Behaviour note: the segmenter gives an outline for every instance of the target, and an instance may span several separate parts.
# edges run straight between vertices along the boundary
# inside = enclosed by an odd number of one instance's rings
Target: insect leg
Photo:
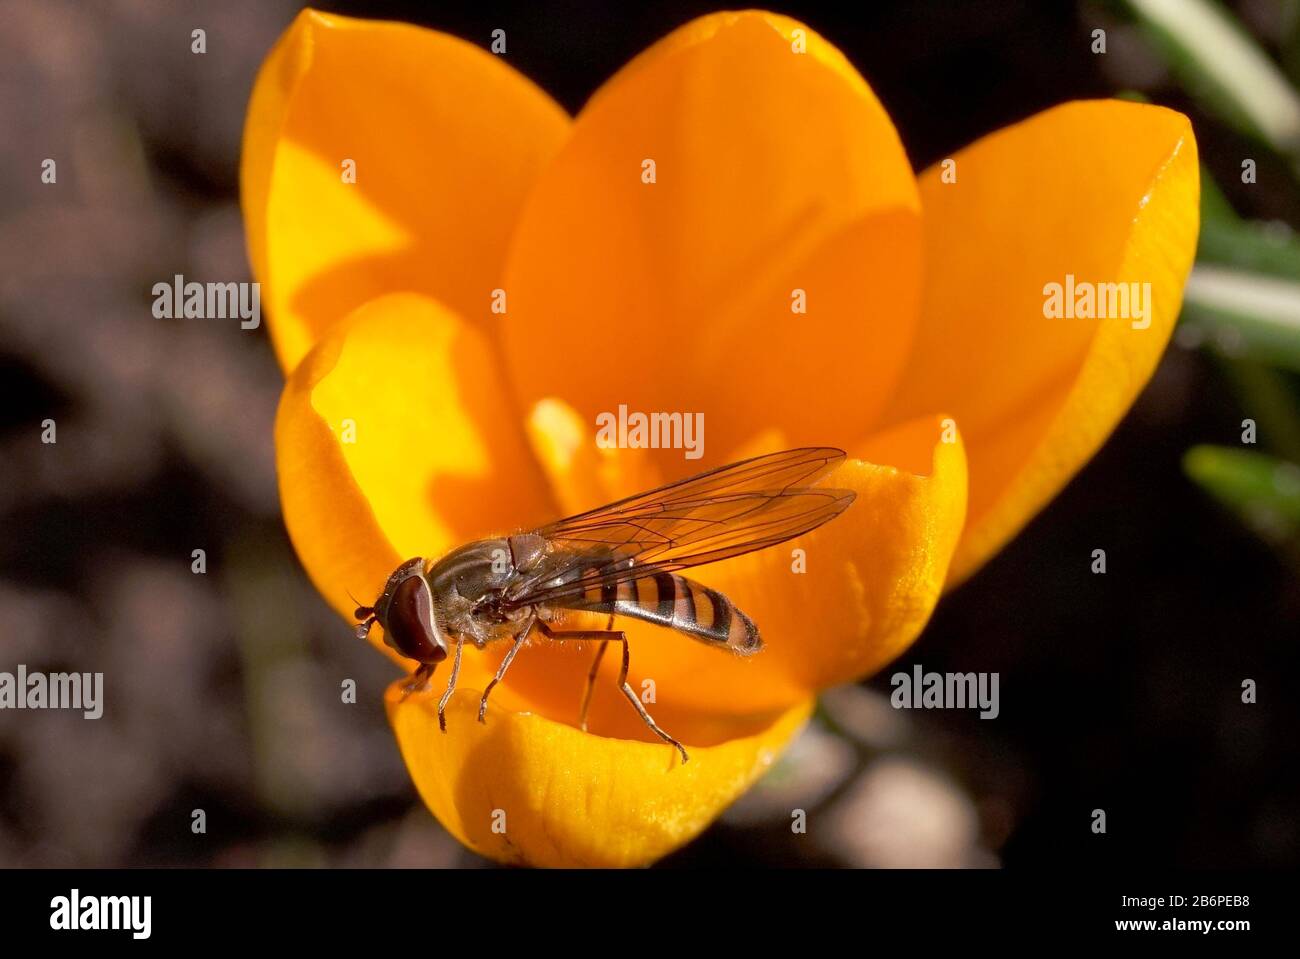
[[[689,758],[682,744],[657,725],[627,681],[627,677],[630,666],[630,649],[624,631],[583,630],[573,631],[552,631],[546,624],[539,621],[538,625],[543,635],[552,639],[567,640],[595,639],[604,642],[617,641],[623,644],[622,663],[618,680],[620,689],[636,709],[642,720],[659,738],[675,747],[681,754],[683,765]]]
[[[447,703],[456,685],[460,666],[463,640],[459,635],[456,640],[453,663],[447,687],[438,704],[438,717],[440,729],[444,734],[446,731],[446,722],[444,712]]]
[[[514,642],[502,661],[494,677],[486,686],[481,698],[478,719],[479,723],[485,723],[485,719],[488,697],[491,691],[503,678],[517,653],[534,626],[538,621],[534,619],[515,637]]]
[[[588,715],[595,682],[601,662],[607,648],[606,642],[599,642],[596,654],[589,670],[580,709],[580,729],[586,733],[588,727]],[[611,631],[616,617],[611,613],[607,622],[606,631]]]
[[[622,662],[618,681],[622,691],[638,712],[644,723],[660,738],[674,746],[680,754],[683,764],[688,761],[688,756],[682,744],[657,725],[627,681],[627,677],[630,665],[630,648],[625,636],[621,634],[623,646]]]
[[[402,687],[403,700],[413,693],[422,691],[427,687],[429,679],[434,670],[434,666],[430,664],[421,664],[412,675],[409,682]]]

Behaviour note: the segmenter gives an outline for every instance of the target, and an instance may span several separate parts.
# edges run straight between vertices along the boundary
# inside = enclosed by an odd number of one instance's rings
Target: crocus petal
[[[832,46],[808,28],[783,17],[754,11],[711,15],[690,23],[638,57],[597,93],[575,121],[569,141],[540,177],[525,207],[507,260],[505,342],[511,373],[525,407],[553,394],[569,403],[586,424],[626,403],[630,410],[702,412],[708,433],[702,460],[684,464],[674,451],[652,455],[665,481],[717,463],[763,428],[779,428],[794,444],[826,442],[828,423],[851,436],[863,435],[891,392],[908,347],[919,294],[920,241],[916,185],[893,125],[867,84]],[[653,161],[655,183],[644,182]]]
[[[369,303],[329,330],[288,379],[277,416],[276,447],[283,515],[296,550],[320,592],[344,615],[350,617],[353,597],[369,604],[401,560],[416,556],[436,557],[463,542],[553,517],[554,509],[511,408],[486,337],[438,303],[416,294],[394,294]]]
[[[652,713],[664,728],[678,735],[718,735],[717,722],[789,707],[814,691],[870,674],[899,654],[919,635],[942,591],[949,563],[963,526],[966,491],[965,455],[960,435],[945,417],[925,417],[848,446],[850,458],[823,483],[855,491],[857,498],[847,512],[811,533],[776,547],[688,571],[684,574],[723,593],[756,622],[765,641],[764,649],[750,658],[737,657],[659,627],[620,617],[615,627],[627,633],[631,650],[631,687],[640,692],[653,689]],[[542,642],[518,655],[508,675],[509,704],[574,723],[592,650]],[[627,486],[617,474],[626,457],[637,470],[636,451],[602,451],[603,469],[592,469],[589,439],[574,457],[540,457],[556,488],[582,487],[599,480],[582,509],[613,498]],[[618,654],[606,655],[592,704],[590,729],[601,734],[653,739],[616,689]],[[562,628],[604,628],[605,617],[581,617]],[[766,452],[788,445],[781,437],[771,437],[771,448],[746,450],[733,455]],[[488,650],[491,663],[501,654]]]
[[[1068,103],[987,137],[954,155],[956,182],[946,182],[942,163],[920,178],[926,225],[926,287],[920,327],[892,416],[905,417],[929,410],[949,410],[960,423],[970,456],[970,517],[952,566],[952,582],[962,580],[1016,533],[1100,447],[1150,377],[1172,331],[1197,242],[1199,185],[1196,144],[1187,118],[1168,109],[1120,101]],[[1089,283],[1150,283],[1151,311],[1146,319],[1045,318],[1047,283],[1065,284],[1067,275]]]
[[[552,100],[498,56],[451,36],[403,24],[360,20],[305,10],[280,39],[258,75],[247,114],[241,172],[243,206],[250,257],[268,310],[273,343],[287,373],[330,324],[379,293],[407,289],[433,294],[471,320],[488,318],[510,230],[539,167],[555,153],[567,132],[569,119]],[[345,182],[345,161],[355,162],[355,182]]]
[[[447,704],[447,733],[439,731],[435,694],[403,696],[398,683],[386,695],[387,710],[408,768],[423,799],[444,826],[469,848],[500,862],[549,867],[628,867],[650,863],[697,836],[716,816],[762,774],[806,720],[812,703],[806,701],[734,738],[711,746],[688,745],[690,761],[679,766],[677,753],[667,745],[596,737],[536,715],[512,713],[490,707],[484,725],[477,722],[478,694],[458,691]]]

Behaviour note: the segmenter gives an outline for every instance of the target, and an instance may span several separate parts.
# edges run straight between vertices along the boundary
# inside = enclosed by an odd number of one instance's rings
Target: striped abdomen
[[[742,655],[752,655],[763,647],[755,623],[719,592],[674,574],[658,573],[619,583],[594,585],[581,596],[563,603],[564,608],[631,617],[673,629],[706,643],[727,647]]]

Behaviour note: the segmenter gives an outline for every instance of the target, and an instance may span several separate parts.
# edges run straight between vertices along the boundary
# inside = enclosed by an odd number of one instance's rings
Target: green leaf
[[[1284,224],[1269,224],[1247,221],[1232,224],[1219,220],[1205,220],[1202,224],[1197,253],[1198,262],[1234,267],[1246,273],[1256,273],[1284,279],[1300,278],[1300,243]]]
[[[1248,355],[1277,366],[1300,372],[1300,283],[1271,276],[1203,263],[1194,268],[1185,290],[1181,323],[1193,332],[1209,333],[1216,345],[1229,355]]]
[[[1283,0],[1282,9],[1283,36],[1281,57],[1284,68],[1294,85],[1300,85],[1300,0]]]
[[[1217,183],[1208,167],[1200,163],[1200,179],[1201,197],[1200,208],[1202,229],[1211,224],[1222,226],[1238,226],[1242,221]]]
[[[1286,372],[1248,358],[1220,356],[1222,370],[1229,382],[1240,409],[1248,410],[1270,452],[1295,462],[1300,462],[1300,408],[1291,377]]]
[[[1289,226],[1281,222],[1266,223],[1243,219],[1237,214],[1207,168],[1201,166],[1201,224],[1196,261],[1231,266],[1246,271],[1289,279],[1300,277],[1300,243]]]
[[[1183,462],[1184,470],[1191,479],[1240,516],[1253,529],[1268,539],[1279,541],[1294,538],[1300,530],[1300,466],[1262,453],[1220,446],[1200,445],[1186,451]]]
[[[1183,84],[1213,112],[1242,132],[1264,141],[1277,151],[1293,158],[1300,157],[1300,98],[1283,73],[1229,14],[1212,0],[1126,0],[1130,8]]]

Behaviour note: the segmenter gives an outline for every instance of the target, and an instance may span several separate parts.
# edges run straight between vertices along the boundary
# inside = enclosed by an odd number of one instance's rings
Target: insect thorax
[[[477,643],[488,642],[517,632],[517,620],[527,614],[526,610],[502,610],[500,601],[518,568],[516,558],[527,544],[512,543],[529,537],[504,537],[476,541],[457,548],[432,564],[426,574],[432,590],[440,624],[447,632]]]

